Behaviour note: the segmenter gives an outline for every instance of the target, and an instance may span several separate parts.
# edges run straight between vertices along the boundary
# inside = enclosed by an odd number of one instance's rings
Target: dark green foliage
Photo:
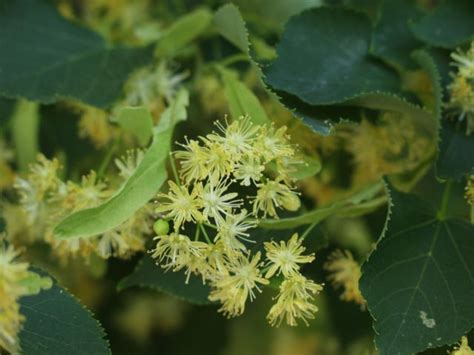
[[[442,207],[435,207],[413,195],[392,191],[392,203],[390,219],[384,235],[362,270],[361,289],[368,303],[368,307],[375,320],[374,327],[377,334],[376,343],[382,354],[408,354],[443,345],[454,343],[474,325],[474,309],[471,304],[474,297],[474,260],[471,255],[474,248],[474,226],[463,220],[448,217],[446,207],[447,199],[443,199]],[[449,186],[446,186],[445,195],[449,196]]]
[[[21,97],[45,103],[50,103],[65,98],[74,98],[83,102],[102,107],[109,105],[121,95],[122,87],[132,70],[148,63],[151,59],[151,48],[112,48],[105,40],[95,33],[72,23],[62,18],[49,3],[39,0],[11,0],[0,3],[0,73],[0,95],[7,97]]]
[[[135,271],[120,282],[118,287],[120,290],[135,286],[155,289],[159,291],[167,293],[191,303],[200,304],[212,304],[207,298],[211,288],[203,283],[201,279],[193,275],[190,276],[188,283],[185,283],[186,277],[183,271],[175,272],[171,270],[166,271],[155,263],[155,261],[146,255],[139,263]]]
[[[86,309],[70,294],[55,283],[51,289],[42,291],[36,295],[22,297],[20,301],[21,313],[25,316],[26,320],[19,336],[22,353],[26,355],[53,354],[96,354],[110,354],[108,343],[104,338],[105,333],[101,326],[92,316],[90,312]]]

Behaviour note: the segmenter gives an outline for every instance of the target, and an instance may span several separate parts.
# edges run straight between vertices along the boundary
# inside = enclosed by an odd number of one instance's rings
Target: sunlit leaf
[[[167,178],[166,163],[169,153],[174,126],[179,122],[186,119],[186,108],[188,104],[188,91],[181,90],[168,109],[163,113],[159,124],[155,130],[153,140],[142,161],[133,174],[111,198],[100,206],[80,211],[67,217],[54,228],[55,237],[62,239],[82,237],[90,237],[102,233],[119,225],[133,215],[137,210],[148,202],[158,191]]]
[[[151,114],[149,110],[145,107],[125,107],[120,110],[117,118],[117,122],[125,131],[130,133],[134,135],[137,139],[140,145],[145,145],[149,142],[152,137],[153,133],[153,123]]]

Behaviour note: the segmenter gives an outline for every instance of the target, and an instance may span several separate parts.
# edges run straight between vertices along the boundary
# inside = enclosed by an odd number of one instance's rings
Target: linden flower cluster
[[[33,239],[42,239],[53,246],[52,251],[65,262],[71,256],[81,256],[87,259],[93,252],[103,258],[115,257],[126,258],[134,253],[145,249],[145,236],[151,233],[149,226],[152,216],[152,211],[149,205],[145,206],[129,219],[117,227],[97,236],[90,238],[80,238],[68,240],[59,240],[53,236],[53,228],[63,219],[70,214],[83,209],[97,206],[106,201],[111,195],[113,191],[103,181],[99,181],[94,171],[82,177],[80,184],[70,181],[65,182],[58,178],[60,167],[58,160],[49,160],[40,154],[36,163],[31,165],[29,174],[24,178],[17,178],[15,185],[20,197],[20,204],[26,216],[28,224],[34,232]],[[119,171],[119,175],[125,179],[131,175],[143,157],[143,151],[130,151],[124,158],[115,160]]]
[[[457,74],[453,75],[453,80],[449,87],[451,93],[450,106],[460,112],[459,120],[467,120],[467,135],[474,131],[474,42],[472,42],[471,47],[465,52],[460,50],[450,55],[455,62],[452,64],[458,68]]]
[[[334,288],[338,289],[342,287],[343,291],[340,297],[343,300],[349,302],[354,302],[360,305],[363,310],[365,308],[366,302],[361,293],[359,287],[359,280],[361,276],[361,271],[360,266],[354,259],[351,253],[347,250],[344,251],[340,250],[335,250],[328,258],[328,260],[323,267],[330,272],[328,277]]]
[[[28,271],[29,263],[17,261],[19,254],[11,245],[6,248],[1,239],[5,237],[0,236],[0,353],[3,348],[9,353],[17,353],[19,349],[17,335],[25,318],[20,313],[20,307],[18,301],[21,296],[37,293],[42,288],[49,288],[52,281],[48,278],[43,278],[35,273]]]
[[[220,132],[213,132],[196,140],[186,140],[186,144],[182,144],[183,149],[173,153],[180,164],[179,175],[176,171],[176,182],[168,181],[169,192],[159,194],[160,205],[156,210],[164,218],[173,220],[173,230],[170,234],[164,221],[158,221],[164,228],[154,228],[158,235],[156,248],[151,251],[152,255],[163,268],[175,271],[184,270],[188,278],[193,274],[198,275],[212,287],[209,300],[221,303],[220,312],[229,317],[241,315],[244,311],[247,300],[252,301],[272,276],[282,274],[284,278],[277,301],[268,314],[270,324],[280,324],[284,317],[289,325],[296,325],[297,317],[304,320],[313,318],[317,308],[312,302],[314,297],[323,288],[299,273],[300,265],[314,261],[314,255],[301,255],[305,250],[296,234],[288,241],[265,243],[266,260],[262,259],[262,252],[251,253],[246,244],[253,242],[249,231],[257,226],[257,220],[260,216],[277,218],[278,210],[296,211],[300,206],[299,194],[294,191],[291,173],[294,169],[295,148],[290,144],[285,128],[253,125],[249,117],[241,117],[233,122],[215,123]],[[191,238],[187,235],[190,231],[195,235]]]

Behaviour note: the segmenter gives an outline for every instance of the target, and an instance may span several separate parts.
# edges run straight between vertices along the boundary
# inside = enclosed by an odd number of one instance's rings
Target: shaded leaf
[[[464,128],[456,127],[456,124],[444,117],[441,124],[442,128],[441,133],[441,140],[439,148],[439,154],[436,167],[438,176],[445,179],[450,178],[459,179],[470,173],[474,170],[474,141],[474,137],[466,135]]]
[[[362,268],[361,290],[368,303],[368,307],[374,319],[374,327],[377,334],[376,345],[382,354],[408,354],[455,342],[473,326],[474,310],[472,303],[474,296],[474,261],[472,254],[474,247],[474,226],[463,220],[446,216],[445,212],[413,195],[391,191],[392,205],[390,218],[384,235],[371,255]],[[443,188],[438,184],[437,189]]]
[[[288,23],[277,49],[278,57],[265,71],[267,83],[273,88],[296,96],[305,102],[312,105],[324,105],[340,103],[373,92],[386,92],[395,94],[399,93],[399,80],[396,73],[387,68],[368,55],[371,31],[371,25],[369,19],[362,14],[340,8],[321,8],[306,11],[292,18]]]
[[[134,135],[137,139],[140,145],[145,145],[149,142],[152,137],[153,133],[153,121],[150,111],[145,107],[126,107],[121,109],[119,113],[117,118],[117,122],[125,131],[130,133]]]
[[[378,110],[390,110],[407,113],[423,122],[427,129],[433,131],[432,116],[412,102],[413,98],[400,90],[401,84],[397,73],[369,55],[371,28],[370,20],[363,14],[341,8],[320,8],[306,11],[290,20],[277,48],[278,57],[265,71],[267,84],[276,91],[284,105],[289,108],[310,127],[317,132],[323,134],[330,134],[332,123],[338,123],[341,119],[360,120],[360,112],[357,108],[368,108]],[[336,104],[343,104],[343,107],[327,107]]]
[[[415,38],[408,25],[409,21],[415,20],[419,18],[421,13],[415,1],[411,0],[385,0],[380,11],[380,17],[374,30],[371,49],[373,54],[384,59],[388,62],[398,67],[407,67],[413,64],[410,56],[411,52],[419,47],[423,44]]]
[[[411,28],[415,36],[422,41],[436,47],[449,48],[454,48],[469,41],[474,38],[474,23],[473,19],[474,13],[474,2],[470,0],[451,0],[441,2],[439,6],[433,10],[433,11],[412,24]]]
[[[90,312],[86,309],[70,294],[55,283],[52,288],[31,296],[25,296],[20,299],[21,312],[26,318],[23,328],[19,334],[20,345],[22,350],[22,354],[29,355],[48,354],[111,354],[107,340],[104,339],[105,333],[101,326],[92,316]]]
[[[118,288],[120,290],[135,286],[150,288],[166,293],[191,303],[202,305],[213,303],[208,300],[210,289],[208,285],[204,285],[201,279],[193,275],[189,278],[189,281],[186,285],[186,276],[183,271],[174,272],[170,270],[166,271],[155,263],[151,257],[145,256],[139,263],[137,267],[133,273],[125,278],[119,283]]]
[[[212,20],[212,15],[208,9],[198,9],[180,18],[171,25],[162,36],[159,41],[156,48],[156,56],[166,55],[170,55],[182,48],[199,36],[208,28]]]
[[[100,206],[79,211],[67,217],[54,228],[55,237],[62,239],[82,237],[90,237],[102,233],[119,225],[133,215],[137,210],[148,202],[155,195],[167,178],[166,163],[170,149],[171,142],[174,126],[179,122],[186,119],[186,108],[188,104],[188,93],[182,89],[177,95],[175,99],[162,115],[159,125],[155,129],[153,140],[142,161],[133,174],[111,198]]]
[[[120,94],[125,81],[132,70],[148,63],[152,57],[150,48],[112,48],[97,34],[70,22],[61,17],[50,3],[39,0],[23,0],[19,1],[3,1],[0,5],[0,73],[0,95],[8,97],[21,97],[45,103],[50,103],[63,98],[71,97],[90,104],[103,107],[112,103]]]

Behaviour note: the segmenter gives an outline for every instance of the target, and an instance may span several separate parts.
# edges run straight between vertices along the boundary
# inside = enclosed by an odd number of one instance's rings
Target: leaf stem
[[[248,62],[249,60],[249,58],[247,54],[240,53],[238,54],[232,55],[222,60],[220,63],[223,66],[228,66],[240,61],[244,61]]]
[[[198,223],[199,227],[203,233],[203,234],[205,238],[208,243],[212,244],[212,243],[206,230],[204,226],[205,225],[199,224]]]
[[[320,222],[319,221],[315,221],[317,222],[314,222],[307,227],[303,233],[300,238],[302,241],[305,240],[305,239],[316,225]]]
[[[200,232],[200,228],[196,228],[194,240],[197,241],[199,240]]]
[[[170,152],[169,154],[170,158],[170,162],[174,178],[177,185],[180,186],[180,182],[179,177],[177,171],[176,165],[173,156],[174,155]]]
[[[114,140],[114,141],[111,147],[108,151],[98,170],[97,175],[97,181],[101,179],[105,173],[115,152],[117,149],[120,138],[120,136]]]

